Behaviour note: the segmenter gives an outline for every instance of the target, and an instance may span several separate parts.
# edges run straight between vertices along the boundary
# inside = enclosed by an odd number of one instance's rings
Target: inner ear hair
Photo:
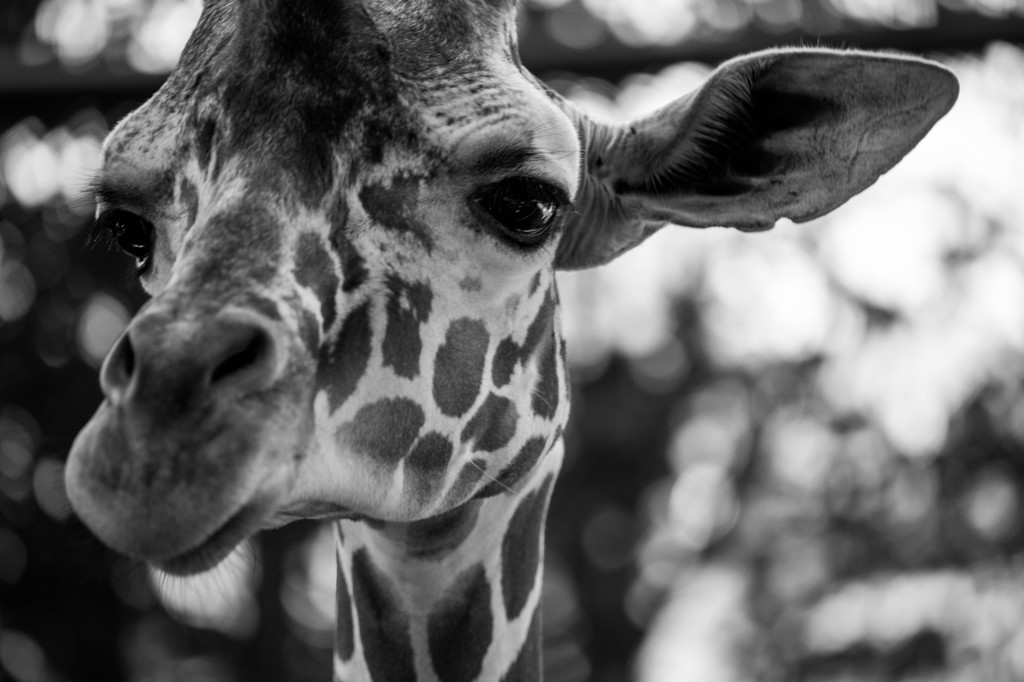
[[[742,157],[750,151],[758,133],[754,112],[754,83],[768,65],[759,65],[754,69],[717,73],[715,87],[706,87],[696,94],[695,100],[673,102],[650,117],[631,125],[631,132],[648,133],[651,128],[670,126],[685,138],[676,146],[678,153],[664,156],[660,164],[655,162],[657,150],[638,150],[648,158],[639,167],[646,167],[649,171],[635,180],[621,177],[614,180],[613,189],[618,194],[640,193],[655,196],[679,193],[682,188],[723,194],[722,179],[732,177],[744,163]],[[678,109],[688,107],[685,124],[680,125]]]

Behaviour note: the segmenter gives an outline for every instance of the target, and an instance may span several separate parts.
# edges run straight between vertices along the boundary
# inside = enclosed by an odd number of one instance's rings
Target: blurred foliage
[[[1024,52],[999,43],[980,56],[951,59],[963,85],[960,103],[915,152],[870,190],[827,218],[757,236],[670,228],[608,268],[561,277],[565,324],[576,385],[566,464],[550,513],[544,608],[547,676],[551,682],[770,680],[1024,680],[1024,584],[1021,577],[1024,402]],[[107,552],[72,517],[62,490],[62,466],[72,439],[100,401],[95,368],[142,298],[124,259],[102,246],[85,247],[91,204],[79,191],[96,165],[101,138],[129,105],[109,99],[78,100],[24,117],[24,100],[0,111],[0,681],[324,680],[329,677],[335,584],[330,533],[308,523],[255,537],[212,574],[190,581],[168,581]],[[17,43],[22,58],[78,65],[100,58],[158,71],[172,62],[197,3],[156,0],[14,0],[0,9],[3,41]],[[928,16],[929,7],[1020,15],[1021,2],[838,2],[661,0],[657,3],[532,0],[528,19],[584,47],[588,40],[579,12],[626,38],[640,8],[721,26],[737,16],[755,24],[774,12],[806,22],[828,8],[839,18]],[[625,120],[696,87],[708,68],[684,63],[615,84],[596,79],[555,77],[552,86],[602,117]],[[161,40],[139,39],[147,25]]]
[[[570,356],[581,384],[568,470],[552,515],[557,525],[580,502],[573,485],[596,480],[579,470],[604,466],[606,498],[585,513],[575,531],[593,568],[624,560],[631,581],[619,609],[631,624],[649,629],[638,663],[639,680],[1024,680],[1024,594],[1019,567],[1022,546],[1021,499],[1024,468],[1024,200],[1024,51],[994,44],[983,57],[953,60],[963,91],[955,108],[897,168],[839,210],[806,226],[782,225],[764,236],[668,229],[606,268],[562,278]],[[707,70],[681,64],[610,90],[603,83],[567,82],[554,84],[583,105],[609,118],[626,119],[701,81]],[[654,468],[649,454],[663,452],[668,472],[623,496],[627,466]],[[594,664],[592,679],[623,679]],[[584,626],[610,621],[593,613]]]
[[[574,52],[611,70],[617,67],[611,59],[635,64],[632,54],[662,51],[661,58],[683,48],[690,55],[710,52],[722,57],[720,46],[745,44],[747,50],[768,45],[777,40],[860,42],[882,32],[937,31],[934,39],[960,42],[961,35],[974,35],[969,41],[976,45],[979,32],[1006,39],[1013,30],[1024,33],[1024,0],[643,0],[522,0],[519,26],[524,60],[545,70],[563,60],[582,67],[586,62],[573,56]],[[201,0],[6,0],[0,11],[0,46],[10,46],[20,63],[37,66],[56,63],[73,73],[100,66],[113,75],[128,73],[161,74],[171,70],[200,12]]]

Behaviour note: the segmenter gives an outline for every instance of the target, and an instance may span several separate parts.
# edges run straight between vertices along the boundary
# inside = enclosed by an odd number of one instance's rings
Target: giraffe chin
[[[81,520],[104,544],[125,555],[144,561],[170,574],[185,575],[208,570],[225,558],[239,543],[268,525],[269,520],[284,506],[294,484],[301,457],[283,455],[303,448],[303,437],[267,443],[266,433],[250,423],[247,428],[228,430],[217,425],[191,429],[204,437],[182,442],[152,436],[120,408],[105,402],[73,443],[66,470],[66,487],[71,505]]]

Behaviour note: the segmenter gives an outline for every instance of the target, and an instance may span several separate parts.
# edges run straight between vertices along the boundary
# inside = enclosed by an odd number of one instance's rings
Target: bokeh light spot
[[[734,633],[748,632],[752,624],[745,604],[749,581],[742,571],[723,562],[696,570],[687,579],[678,581],[652,625],[638,661],[636,678],[637,682],[729,682],[745,678],[731,673],[732,667],[729,662],[736,657]]]
[[[738,513],[737,501],[731,480],[721,467],[705,464],[688,467],[679,477],[674,484],[669,501],[669,521],[672,534],[683,547],[696,550],[704,547],[727,531],[735,521]]]
[[[992,467],[978,475],[966,500],[966,515],[971,525],[977,532],[991,541],[1002,541],[1011,536],[1013,532],[1019,529],[1020,507],[1019,493],[1010,474],[999,467]]]
[[[583,4],[588,10],[608,24],[613,33],[627,45],[668,45],[678,42],[692,34],[699,24],[696,9],[699,3],[694,0],[646,0],[642,2],[622,2],[618,0],[583,0]],[[667,22],[666,17],[673,18]]]
[[[305,543],[294,550],[290,562],[295,568],[287,573],[280,594],[282,606],[294,625],[296,634],[312,646],[329,647],[332,641],[335,619],[335,597],[337,572],[333,524],[323,524]]]
[[[691,364],[682,343],[677,338],[668,338],[664,344],[645,355],[640,355],[630,359],[630,368],[632,376],[640,388],[651,394],[666,394],[676,390],[685,378]]]
[[[91,365],[98,368],[111,347],[127,326],[130,319],[129,311],[122,303],[111,296],[98,291],[86,303],[80,314],[77,332],[78,347],[83,359]]]
[[[727,467],[734,461],[742,433],[737,430],[733,421],[718,414],[710,413],[700,415],[685,422],[673,434],[669,448],[669,460],[677,471],[681,471],[694,464],[713,464]]]
[[[17,321],[28,313],[34,303],[36,295],[36,283],[29,270],[19,262],[6,259],[0,262],[0,325]]]
[[[175,67],[182,50],[188,38],[198,21],[202,7],[200,0],[157,0],[134,30],[127,51],[128,60],[132,67],[144,73],[158,73],[167,72]]]
[[[0,630],[0,664],[13,677],[20,682],[43,682],[47,677],[47,664],[43,650],[33,638],[21,632],[9,629]]]
[[[21,409],[8,407],[0,411],[0,477],[11,479],[18,479],[26,476],[30,468],[38,441],[38,425],[30,414]]]
[[[823,273],[809,255],[795,244],[780,238],[768,244],[745,245],[731,252],[731,257],[716,258],[709,265],[707,283],[709,306],[706,321],[710,352],[721,364],[755,367],[771,362],[803,360],[822,351],[833,320],[833,297]]]
[[[82,200],[82,191],[88,180],[99,167],[101,160],[101,140],[105,127],[96,111],[88,110],[66,125],[47,132],[37,119],[27,119],[10,128],[0,139],[0,172],[12,196],[25,208],[33,209],[48,203],[58,196],[62,197],[64,207],[69,209],[79,218],[91,209],[90,202]],[[80,228],[81,220],[73,220],[72,228],[65,237],[72,236]]]
[[[6,184],[12,195],[23,207],[37,207],[51,199],[58,189],[58,179],[60,175],[60,162],[58,150],[41,138],[38,132],[42,127],[37,121],[29,120],[21,123],[9,130],[0,141],[0,158]]]
[[[105,3],[95,0],[45,0],[37,12],[35,24],[36,35],[45,43],[49,44],[63,63],[73,66],[85,64],[95,59],[107,45],[110,35],[110,30]]]
[[[773,471],[780,480],[796,488],[808,491],[820,490],[833,465],[833,460],[838,448],[834,434],[826,425],[804,416],[783,412],[778,414],[768,430],[766,447]]]

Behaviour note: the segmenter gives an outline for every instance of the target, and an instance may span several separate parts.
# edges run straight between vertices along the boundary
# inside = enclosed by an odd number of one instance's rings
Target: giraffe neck
[[[335,647],[335,679],[347,682],[409,682],[426,680],[446,682],[506,682],[540,680],[540,602],[545,518],[550,495],[562,458],[562,443],[559,439],[531,477],[516,491],[470,502],[432,519],[409,524],[387,524],[341,521],[335,526],[338,544],[337,627]]]

